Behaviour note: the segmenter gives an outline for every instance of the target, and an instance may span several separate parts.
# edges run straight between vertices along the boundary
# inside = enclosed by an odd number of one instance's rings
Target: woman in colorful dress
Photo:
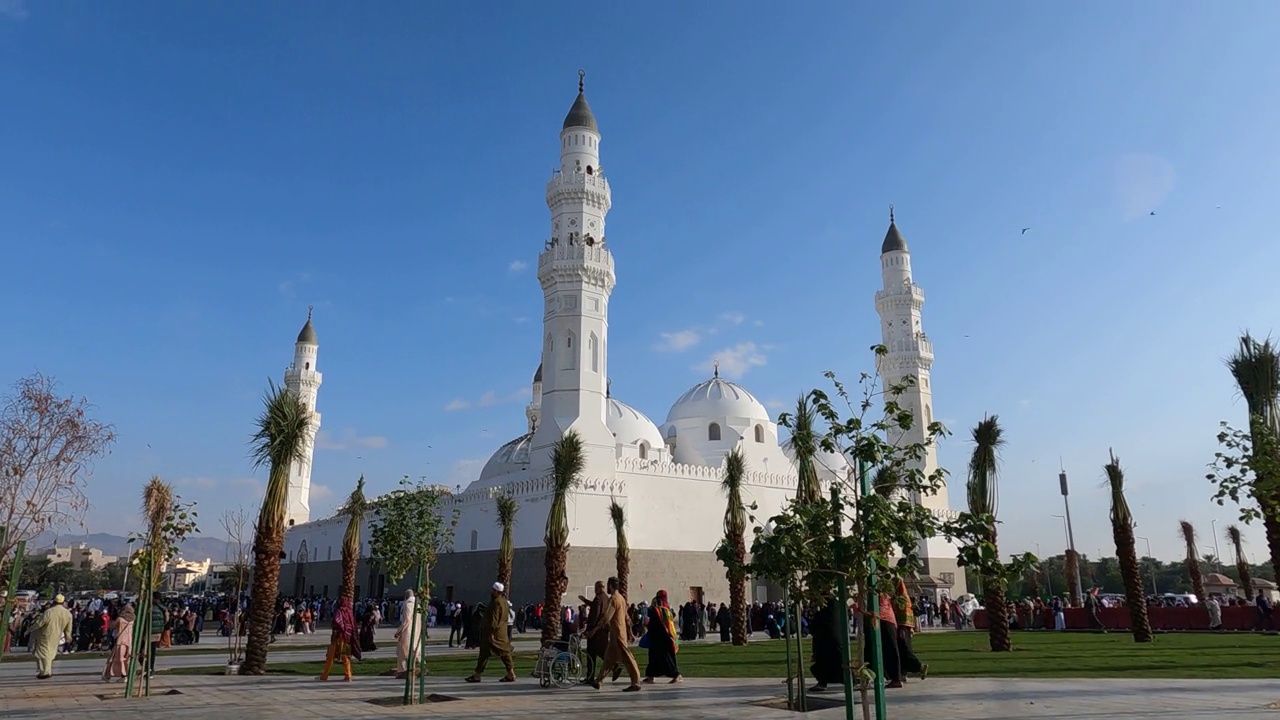
[[[682,682],[683,678],[679,671],[677,662],[678,644],[675,615],[668,604],[668,596],[666,590],[659,590],[649,609],[647,628],[648,661],[643,682],[647,684],[653,684],[656,677],[669,677],[672,684]]]
[[[128,663],[132,649],[132,636],[135,618],[135,607],[131,604],[121,609],[114,623],[115,642],[103,673],[102,678],[104,682],[110,682],[117,677],[122,679],[126,677]]]
[[[326,682],[334,663],[338,659],[343,663],[344,680],[349,682],[352,678],[351,658],[362,659],[357,626],[350,599],[341,597],[333,617],[331,639],[327,652],[324,669],[318,679]]]

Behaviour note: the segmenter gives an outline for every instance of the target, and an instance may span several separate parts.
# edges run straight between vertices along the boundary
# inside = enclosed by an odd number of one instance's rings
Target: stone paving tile
[[[15,678],[0,679],[0,717],[18,720],[92,717],[96,720],[191,720],[332,718],[395,717],[427,713],[441,720],[465,720],[481,716],[489,720],[536,720],[590,715],[601,719],[654,720],[778,720],[796,717],[790,712],[750,705],[752,701],[781,696],[786,691],[778,681],[692,679],[679,686],[649,685],[640,693],[620,693],[623,682],[597,691],[586,688],[543,690],[529,678],[510,686],[492,681],[476,686],[445,678],[428,678],[429,691],[462,698],[458,701],[413,708],[373,705],[368,699],[398,697],[404,685],[388,678],[360,678],[351,683],[333,681],[323,684],[309,678],[161,677],[154,680],[154,692],[180,687],[182,695],[157,695],[142,701],[100,700],[95,695],[122,691],[121,684],[107,685],[83,676],[69,676],[44,682]],[[1267,704],[1280,702],[1280,681],[1020,680],[936,678],[890,693],[890,712],[895,720],[950,718],[960,720],[1101,720],[1109,718],[1157,718],[1233,720],[1249,718],[1280,718]],[[810,713],[810,717],[832,720],[844,718],[841,708]]]

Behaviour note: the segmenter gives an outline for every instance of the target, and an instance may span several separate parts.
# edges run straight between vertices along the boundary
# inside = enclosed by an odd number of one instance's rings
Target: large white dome
[[[773,422],[763,404],[743,388],[734,383],[716,376],[695,386],[682,395],[673,405],[667,417],[666,424],[688,419],[739,418],[771,424]]]
[[[657,427],[649,418],[625,403],[611,397],[607,400],[606,413],[607,428],[613,433],[617,442],[624,445],[637,445],[642,442],[653,448],[663,448],[663,438]]]
[[[478,479],[472,484],[471,489],[480,489],[487,486],[500,484],[494,481],[512,473],[525,470],[529,466],[532,436],[530,432],[502,445],[491,457],[482,470]]]

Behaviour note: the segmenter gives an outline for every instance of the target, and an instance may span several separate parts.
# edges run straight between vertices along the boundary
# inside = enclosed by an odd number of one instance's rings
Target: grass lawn
[[[1280,637],[1251,634],[1161,634],[1152,645],[1137,645],[1127,633],[1106,634],[1030,632],[1014,633],[1015,652],[1006,654],[990,653],[985,632],[949,632],[918,635],[913,643],[918,656],[930,666],[930,676],[946,677],[1077,678],[1280,678]],[[780,641],[764,641],[737,648],[716,644],[691,644],[682,648],[679,657],[681,671],[689,677],[748,678],[784,677],[786,646]],[[428,662],[430,675],[462,678],[471,673],[476,655],[431,657]],[[377,675],[394,667],[393,646],[386,646],[355,666],[356,675]],[[270,664],[269,673],[319,675],[322,662]],[[515,658],[518,673],[526,677],[533,667],[535,652],[517,652]],[[174,669],[171,674],[221,674],[222,667]],[[501,664],[491,661],[489,671],[495,680],[501,673]],[[643,672],[646,651],[634,649]],[[806,640],[806,660],[811,648]]]

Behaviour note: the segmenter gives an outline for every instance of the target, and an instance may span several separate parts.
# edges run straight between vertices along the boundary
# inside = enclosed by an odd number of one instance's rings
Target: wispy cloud
[[[474,407],[488,407],[517,402],[527,402],[531,396],[531,388],[524,387],[510,393],[502,394],[495,391],[484,392],[478,399],[457,398],[449,402],[444,409],[449,412],[464,410]]]
[[[702,340],[699,332],[693,329],[687,329],[668,333],[660,333],[660,342],[655,345],[653,349],[663,352],[682,352],[695,346]]]
[[[764,402],[766,408],[772,411],[781,411],[787,407],[787,402],[777,399],[770,399],[765,401]]]
[[[280,282],[277,289],[280,296],[292,302],[298,300],[298,289],[302,286],[309,284],[312,276],[308,273],[299,273],[293,277]]]
[[[508,267],[508,271],[513,274],[521,273],[528,268],[528,263],[520,260],[514,260],[509,263]]]
[[[29,15],[26,5],[25,0],[0,0],[0,17],[6,18],[12,20],[25,20]]]
[[[316,440],[316,448],[324,450],[380,449],[387,447],[388,441],[386,437],[373,435],[369,436],[362,436],[354,428],[345,428],[337,437],[323,430],[318,433]]]
[[[767,358],[754,342],[743,342],[731,347],[721,349],[697,368],[710,373],[718,362],[720,374],[732,379],[737,379],[743,376],[753,367],[763,366],[767,364]]]
[[[741,325],[746,319],[744,314],[739,312],[727,312],[720,315],[720,320],[733,325]]]

